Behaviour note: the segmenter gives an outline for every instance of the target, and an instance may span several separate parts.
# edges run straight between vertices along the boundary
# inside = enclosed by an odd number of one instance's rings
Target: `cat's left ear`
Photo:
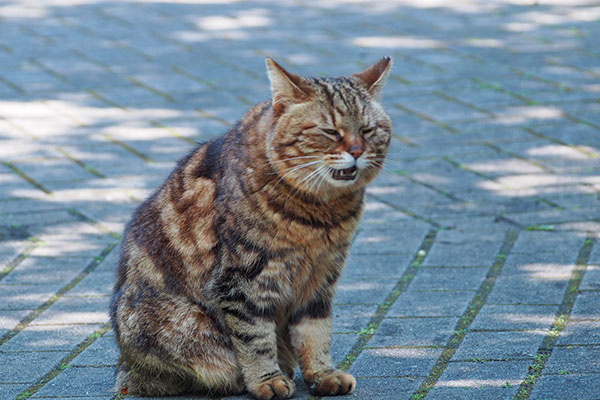
[[[266,58],[265,61],[271,85],[273,105],[275,109],[282,109],[285,105],[305,101],[310,95],[303,78],[297,75],[290,73],[270,58]]]
[[[360,79],[365,84],[370,95],[375,98],[379,99],[388,73],[392,65],[392,57],[384,57],[374,64],[368,67],[363,71],[352,76]]]

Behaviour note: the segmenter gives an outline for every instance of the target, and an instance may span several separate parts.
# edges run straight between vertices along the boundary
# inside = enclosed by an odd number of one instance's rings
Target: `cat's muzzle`
[[[351,166],[353,167],[342,169],[334,169],[332,173],[332,178],[336,180],[353,180],[357,177],[358,170],[356,166]]]

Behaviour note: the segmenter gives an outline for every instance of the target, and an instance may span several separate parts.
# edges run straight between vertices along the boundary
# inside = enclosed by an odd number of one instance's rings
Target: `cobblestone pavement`
[[[112,399],[113,370],[117,354],[107,312],[120,234],[132,210],[196,142],[219,136],[253,104],[270,97],[263,58],[270,55],[294,72],[310,75],[337,75],[355,72],[386,54],[396,62],[383,99],[396,127],[387,167],[369,190],[365,214],[335,299],[332,352],[335,364],[357,376],[355,399],[600,399],[600,6],[596,0],[479,0],[467,1],[415,0],[306,2],[300,1],[168,0],[0,0],[0,399]],[[300,379],[296,398],[310,398]]]

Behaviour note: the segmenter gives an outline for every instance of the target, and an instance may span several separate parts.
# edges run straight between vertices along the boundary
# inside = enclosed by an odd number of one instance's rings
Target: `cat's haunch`
[[[302,376],[312,393],[320,396],[352,393],[356,384],[352,375],[332,368],[330,352],[332,297],[362,210],[365,187],[381,169],[391,139],[391,121],[378,100],[392,61],[385,57],[359,74],[335,78],[304,78],[288,72],[271,59],[265,60],[272,90],[272,100],[255,106],[224,136],[201,145],[180,161],[167,179],[135,212],[124,237],[110,313],[120,353],[116,376],[116,390],[127,394],[157,396],[190,393],[225,395],[246,392],[259,399],[283,399],[293,397],[295,367],[299,364]]]

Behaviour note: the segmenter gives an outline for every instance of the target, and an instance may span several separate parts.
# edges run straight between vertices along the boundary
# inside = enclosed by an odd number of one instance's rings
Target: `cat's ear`
[[[366,86],[369,94],[375,98],[380,98],[383,87],[388,73],[392,65],[392,57],[384,57],[374,64],[368,67],[363,71],[352,76],[359,78]]]
[[[277,109],[283,107],[287,104],[291,104],[304,101],[309,97],[309,92],[303,78],[297,75],[290,73],[270,58],[266,58],[265,61],[269,78],[270,80],[272,93],[273,107]]]

